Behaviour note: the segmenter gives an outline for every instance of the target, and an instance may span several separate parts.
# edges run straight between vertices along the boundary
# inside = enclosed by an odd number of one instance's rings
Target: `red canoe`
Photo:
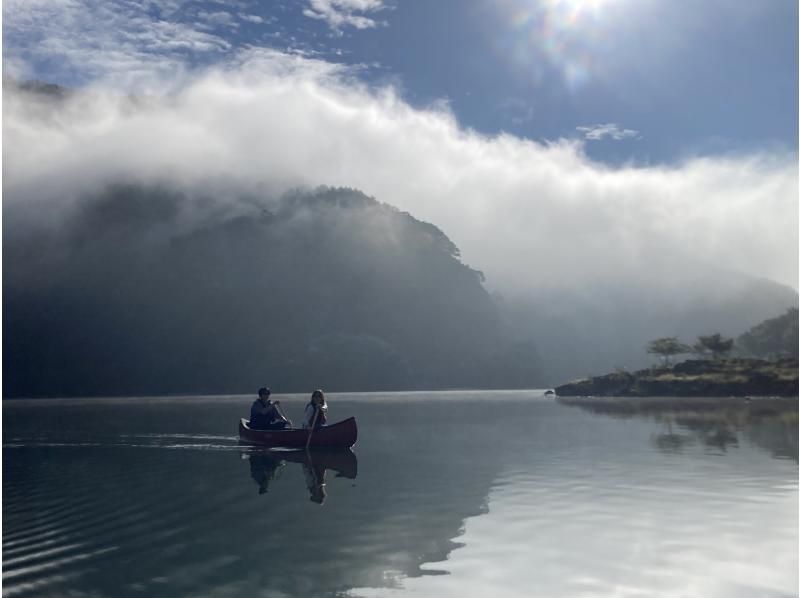
[[[239,435],[241,440],[260,445],[282,447],[305,447],[308,439],[309,430],[305,429],[275,430],[254,430],[248,427],[249,421],[243,418],[239,421]],[[325,447],[348,448],[354,445],[357,439],[357,428],[355,418],[351,417],[343,421],[314,430],[311,439],[310,447]]]

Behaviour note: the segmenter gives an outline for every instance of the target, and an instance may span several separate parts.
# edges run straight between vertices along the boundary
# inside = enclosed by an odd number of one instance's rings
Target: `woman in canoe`
[[[303,428],[306,429],[312,428],[316,429],[321,427],[327,423],[327,406],[324,394],[322,390],[317,389],[312,393],[310,402],[306,405],[304,415]]]

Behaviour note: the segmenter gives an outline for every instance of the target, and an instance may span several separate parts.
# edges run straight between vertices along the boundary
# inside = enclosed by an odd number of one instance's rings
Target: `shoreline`
[[[798,397],[798,359],[786,358],[773,361],[748,358],[732,358],[716,360],[689,360],[670,366],[662,366],[631,372],[622,370],[603,375],[584,378],[555,387],[556,394],[561,397],[695,397],[701,398],[722,397]]]

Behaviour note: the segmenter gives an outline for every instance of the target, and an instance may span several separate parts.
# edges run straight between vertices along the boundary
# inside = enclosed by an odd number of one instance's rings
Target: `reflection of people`
[[[269,397],[271,393],[270,389],[263,387],[258,390],[258,397],[253,403],[251,407],[249,428],[258,430],[273,429],[283,429],[291,426],[291,422],[279,411],[280,401],[271,401]]]
[[[310,454],[307,454],[307,460],[303,462],[304,473],[307,487],[310,493],[310,500],[321,505],[324,504],[327,494],[325,486],[326,468],[321,464],[316,466],[312,460]]]
[[[333,471],[337,478],[357,479],[357,460],[353,451],[301,450],[254,450],[249,446],[243,454],[249,460],[250,476],[257,485],[259,494],[266,494],[273,481],[279,478],[287,462],[300,464],[303,469],[305,484],[311,501],[321,505],[327,500],[326,477],[329,470]]]
[[[253,453],[249,455],[250,471],[251,477],[259,485],[259,494],[267,493],[270,482],[275,478],[278,471],[286,463],[282,460],[278,459],[267,453]]]
[[[326,424],[327,420],[327,406],[323,391],[318,389],[313,392],[311,398],[310,402],[306,405],[304,415],[303,428],[307,429],[313,427],[316,429]]]

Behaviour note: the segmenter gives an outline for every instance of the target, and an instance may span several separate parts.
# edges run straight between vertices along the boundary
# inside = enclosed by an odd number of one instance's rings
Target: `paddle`
[[[283,413],[281,408],[280,407],[280,402],[278,401],[274,401],[273,404],[277,413],[288,423],[290,428],[292,427],[292,423],[290,419]]]
[[[311,493],[311,500],[321,505],[324,503],[326,495],[325,488],[325,468],[323,465],[321,477],[317,477],[317,472],[310,452],[307,446],[305,452],[308,463],[303,465],[310,470],[312,481],[312,486],[308,488]]]
[[[306,447],[306,451],[309,448],[313,432],[315,428],[315,424],[319,413],[319,409],[315,404],[315,411],[312,420],[311,426],[307,440]]]

